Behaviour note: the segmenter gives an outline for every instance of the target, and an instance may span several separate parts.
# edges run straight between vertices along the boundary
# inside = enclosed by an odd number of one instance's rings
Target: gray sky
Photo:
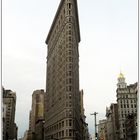
[[[80,61],[80,89],[84,89],[84,99],[85,111],[89,125],[90,133],[93,133],[94,127],[94,117],[89,115],[95,111],[99,113],[97,116],[100,120],[105,117],[105,111],[107,106],[116,101],[116,91],[117,77],[121,69],[122,72],[126,78],[127,84],[135,83],[138,78],[138,39],[138,30],[137,26],[138,18],[137,0],[78,0],[79,19],[80,23],[81,41],[79,45]],[[2,65],[3,85],[6,89],[10,89],[17,92],[16,116],[16,120],[19,130],[19,137],[23,136],[24,131],[28,129],[29,117],[29,111],[31,107],[31,99],[33,91],[37,89],[45,89],[46,67],[47,48],[45,44],[45,40],[49,30],[55,14],[60,1],[58,0],[19,0],[3,0],[3,36]]]

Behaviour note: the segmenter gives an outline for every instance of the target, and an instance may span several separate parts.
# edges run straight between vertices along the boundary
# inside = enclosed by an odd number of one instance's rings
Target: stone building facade
[[[137,113],[137,99],[138,85],[137,83],[133,84],[132,84],[128,86],[127,85],[125,82],[125,78],[122,73],[120,73],[118,79],[117,88],[116,93],[117,91],[117,100],[118,106],[119,122],[119,128],[120,126],[119,132],[119,136],[120,140],[124,140],[128,139],[126,137],[126,132],[125,123],[126,117],[130,114]]]
[[[83,99],[84,93],[82,89],[80,92],[80,105],[81,111],[80,110],[81,114],[82,130],[82,139],[80,140],[89,140],[89,136],[88,125],[86,122],[86,119],[84,105],[84,99],[83,101],[84,97]]]
[[[43,132],[44,128],[43,129],[44,125],[43,127],[44,119],[44,90],[40,89],[42,90],[35,90],[32,95],[32,107],[30,112],[29,121],[29,127],[28,136],[28,140],[42,140],[44,136],[44,130]]]
[[[112,103],[110,106],[110,108],[107,108],[106,111],[106,123],[107,127],[106,125],[107,129],[107,140],[118,140],[119,138],[119,123],[118,119],[119,121],[118,114],[118,105],[116,103]]]
[[[137,140],[137,133],[138,129],[136,128],[138,128],[137,121],[137,114],[135,113],[131,114],[129,114],[126,118],[125,123],[126,137],[127,140]]]
[[[17,140],[17,132],[18,130],[17,126],[15,122],[15,118],[16,104],[16,93],[10,90],[5,90],[3,87],[3,140],[13,140],[13,139]]]
[[[107,121],[105,118],[104,120],[100,120],[98,126],[98,139],[101,140],[107,140]]]
[[[80,41],[80,37],[79,24],[78,15],[77,0],[61,0],[57,11],[51,27],[47,38],[46,43],[48,48],[47,61],[47,74],[46,83],[45,106],[45,135],[45,140],[55,139],[74,140],[82,140],[82,126],[80,112],[80,105],[79,82],[79,56],[78,45]]]

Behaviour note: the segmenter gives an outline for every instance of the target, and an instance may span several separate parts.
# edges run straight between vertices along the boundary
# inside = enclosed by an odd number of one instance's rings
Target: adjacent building
[[[135,113],[131,114],[129,114],[126,118],[125,123],[126,137],[127,140],[137,140],[137,133],[138,129],[136,128],[138,128],[137,123],[137,114]]]
[[[120,126],[119,132],[119,136],[120,140],[126,140],[127,138],[126,134],[127,135],[126,131],[127,132],[126,128],[125,123],[127,116],[129,116],[131,114],[137,114],[137,99],[138,85],[137,83],[129,85],[128,87],[127,84],[126,84],[124,75],[121,73],[120,72],[118,79],[117,88],[116,93],[117,91],[117,100],[118,106],[119,122],[119,128]]]
[[[112,103],[109,108],[107,106],[106,111],[106,119],[102,120],[99,121],[98,128],[98,132],[99,140],[119,140],[119,129],[118,114],[118,105],[116,103]]]
[[[99,121],[98,129],[99,139],[104,140],[136,140],[137,138],[137,102],[138,84],[136,83],[132,84],[127,86],[124,75],[121,72],[118,77],[117,90],[116,89],[117,95],[117,103],[112,103],[109,108],[106,108],[106,120],[103,120]]]
[[[29,121],[28,139],[29,140],[43,140],[44,132],[44,90],[40,89],[42,90],[37,90],[33,92],[32,97],[32,107],[30,112]]]
[[[50,30],[46,40],[48,50],[47,55],[47,74],[46,83],[45,106],[45,126],[44,130],[45,140],[55,139],[76,140],[82,140],[82,129],[80,100],[79,87],[79,51],[80,33],[79,26],[78,13],[77,0],[61,0]]]
[[[15,122],[15,118],[16,102],[16,93],[10,90],[5,90],[3,87],[3,140],[17,140],[17,133],[18,129],[16,124]]]
[[[112,103],[110,106],[110,108],[107,108],[106,111],[106,122],[107,134],[107,138],[106,136],[107,140],[118,140],[119,138],[119,124],[118,119],[119,121],[118,114],[118,105],[116,103]]]
[[[82,130],[82,139],[80,140],[89,140],[89,136],[88,125],[86,122],[86,117],[84,111],[84,100],[83,99],[84,93],[82,89],[80,92],[80,105],[81,111],[80,110],[81,114]]]
[[[6,104],[3,103],[3,140],[6,140],[7,131],[6,128]]]
[[[98,126],[98,139],[101,140],[107,140],[107,120],[105,119],[101,120],[100,119]]]

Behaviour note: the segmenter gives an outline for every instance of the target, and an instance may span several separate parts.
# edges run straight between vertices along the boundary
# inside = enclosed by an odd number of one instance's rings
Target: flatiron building
[[[57,11],[49,32],[46,40],[47,48],[47,70],[46,83],[45,106],[45,112],[44,139],[47,140],[55,139],[56,140],[82,140],[82,126],[80,109],[81,111],[80,104],[79,81],[79,53],[78,48],[80,40],[79,22],[78,15],[77,0],[61,0]]]

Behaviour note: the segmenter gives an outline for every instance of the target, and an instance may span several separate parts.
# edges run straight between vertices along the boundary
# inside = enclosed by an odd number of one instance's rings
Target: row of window
[[[73,126],[74,121],[71,120],[73,119],[68,119],[64,121],[60,121],[62,122],[56,124],[56,125],[51,126],[47,129],[48,133],[50,131],[55,131],[60,129],[65,127],[63,126]]]
[[[121,108],[131,108],[129,107],[134,108],[138,107],[135,105],[137,104],[130,104],[132,105],[127,104],[123,104],[125,105],[121,104]]]
[[[128,114],[121,114],[121,117],[124,118],[125,117],[126,118]]]
[[[51,138],[56,139],[61,138],[67,136],[65,137],[70,137],[74,136],[74,131],[71,129],[68,129],[60,131],[59,132],[55,134],[50,136]],[[46,139],[51,139],[49,137]]]
[[[126,111],[121,111],[122,114],[126,113],[124,114],[128,113],[129,115],[130,113],[134,113],[133,109],[132,112],[129,110],[128,111],[124,110]],[[135,114],[137,110],[135,108]]]
[[[131,102],[132,103],[136,103],[136,99],[133,99],[129,100],[120,100],[120,103],[127,103]]]
[[[125,117],[126,118],[127,117],[129,113],[128,114],[124,113],[126,114],[121,114],[121,117],[124,118]],[[136,110],[135,111],[136,113]],[[128,110],[128,112],[129,112],[129,111]],[[133,112],[133,111],[132,110],[132,112]]]
[[[127,98],[125,99],[129,98],[133,98],[134,97],[135,98],[136,96],[137,95],[133,94],[121,95],[123,94],[117,96],[121,98]]]

